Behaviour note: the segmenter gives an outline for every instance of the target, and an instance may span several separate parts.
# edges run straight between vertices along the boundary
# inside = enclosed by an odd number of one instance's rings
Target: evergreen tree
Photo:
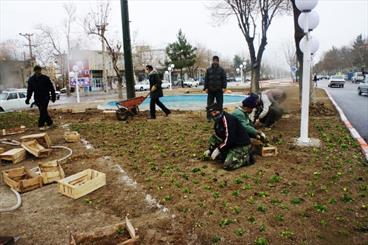
[[[192,67],[195,63],[196,59],[196,48],[191,45],[187,40],[181,29],[180,29],[177,36],[177,41],[168,45],[166,48],[166,52],[168,57],[169,57],[170,62],[167,62],[174,64],[176,69],[180,69],[181,79],[181,84],[183,88],[183,69]]]

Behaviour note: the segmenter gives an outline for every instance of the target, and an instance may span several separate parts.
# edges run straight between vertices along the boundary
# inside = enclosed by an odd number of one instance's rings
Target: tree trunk
[[[255,92],[255,93],[260,91],[260,87],[259,83],[260,77],[260,68],[262,68],[258,65],[254,66],[253,65],[252,63],[251,76],[251,85],[250,92]]]

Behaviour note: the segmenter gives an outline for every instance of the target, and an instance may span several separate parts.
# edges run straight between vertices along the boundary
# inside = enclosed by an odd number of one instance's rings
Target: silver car
[[[358,94],[360,95],[364,94],[368,95],[368,76],[366,76],[364,80],[360,82],[359,86],[358,87]]]

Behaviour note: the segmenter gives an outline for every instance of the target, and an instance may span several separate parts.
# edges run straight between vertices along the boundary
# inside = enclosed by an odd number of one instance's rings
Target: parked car
[[[366,76],[364,80],[359,84],[358,89],[358,94],[361,95],[364,93],[367,95],[368,95],[368,76]]]
[[[136,84],[135,84],[134,88],[135,86],[135,91],[142,91],[149,90],[150,88],[149,81],[147,80],[145,80],[143,81]]]
[[[25,104],[27,93],[26,89],[17,89],[13,90],[5,90],[0,93],[0,111],[8,111],[12,110],[23,109],[29,107],[29,105]]]
[[[339,87],[343,88],[345,83],[345,80],[343,75],[335,75],[330,77],[328,87]]]
[[[197,87],[199,86],[199,82],[194,80],[195,79],[187,79],[189,80],[185,80],[183,84],[185,88],[186,87]]]
[[[60,95],[61,95],[60,91],[55,91],[57,101],[58,100],[60,100]]]
[[[352,83],[359,83],[363,81],[364,81],[364,76],[362,72],[355,72],[353,75],[352,79]]]
[[[60,88],[60,93],[67,93],[67,88],[65,87],[61,89]],[[74,87],[70,87],[70,91],[72,94],[75,90],[75,88]]]
[[[166,81],[167,80],[163,80],[161,86],[163,89],[168,88],[170,88],[170,82]]]

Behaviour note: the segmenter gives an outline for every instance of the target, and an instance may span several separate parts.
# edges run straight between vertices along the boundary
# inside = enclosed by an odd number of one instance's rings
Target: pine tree
[[[166,53],[170,60],[171,61],[167,63],[171,63],[175,65],[175,68],[180,70],[181,78],[182,78],[181,82],[182,88],[183,86],[183,69],[192,67],[195,63],[196,59],[196,48],[191,45],[187,40],[181,29],[180,29],[177,36],[177,41],[168,45],[166,48]]]

